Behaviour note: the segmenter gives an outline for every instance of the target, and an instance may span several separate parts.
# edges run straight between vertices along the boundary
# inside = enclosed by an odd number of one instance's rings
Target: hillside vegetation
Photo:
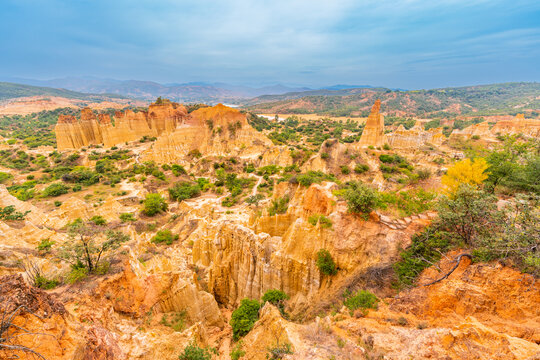
[[[382,88],[354,89],[338,90],[334,91],[324,90],[258,97],[251,100],[246,104],[245,108],[257,113],[313,113],[337,116],[366,116],[375,99],[380,98],[383,104],[384,111],[391,114],[407,114],[428,117],[439,117],[463,115],[514,115],[518,113],[526,112],[531,117],[538,117],[540,105],[540,83],[505,83],[488,85],[426,90],[396,91]]]

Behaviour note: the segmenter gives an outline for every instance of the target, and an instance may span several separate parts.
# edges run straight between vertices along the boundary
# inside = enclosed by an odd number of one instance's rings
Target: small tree
[[[174,186],[168,189],[170,200],[180,201],[199,196],[201,192],[199,185],[195,183],[185,182],[181,182],[174,185]]]
[[[377,203],[377,195],[375,191],[367,186],[360,182],[351,182],[347,188],[344,193],[344,197],[347,202],[349,212],[356,213],[363,213],[365,214],[371,212],[375,207]]]
[[[478,158],[471,161],[469,158],[455,163],[452,167],[449,168],[446,174],[442,177],[441,181],[445,188],[446,193],[451,196],[456,193],[461,184],[467,184],[473,186],[477,186],[483,183],[489,176],[485,173],[488,167],[486,160],[482,158]]]
[[[440,230],[445,231],[448,236],[461,240],[468,246],[474,245],[479,237],[493,235],[496,233],[501,223],[501,214],[497,210],[497,198],[483,191],[466,184],[462,184],[457,189],[452,198],[444,197],[439,201],[438,207],[439,221],[437,225]]]
[[[70,263],[73,269],[79,269],[84,268],[89,273],[97,272],[100,266],[100,262],[105,255],[110,255],[111,251],[117,249],[121,243],[129,240],[129,236],[119,231],[106,231],[105,227],[89,222],[84,222],[79,219],[68,225],[68,232],[70,241],[61,248],[60,253],[60,257]]]
[[[142,211],[145,215],[152,216],[165,211],[169,208],[164,198],[159,194],[155,193],[151,193],[147,194],[144,203],[144,207]]]
[[[180,360],[210,360],[212,356],[210,349],[199,347],[193,340],[189,345],[185,347],[183,353],[179,357]]]
[[[269,302],[276,306],[280,311],[283,316],[285,313],[285,306],[284,302],[289,299],[289,296],[284,292],[280,290],[274,289],[266,291],[261,300],[262,300],[263,304],[267,302]]]
[[[256,300],[247,299],[243,299],[240,305],[237,309],[233,311],[230,323],[232,327],[233,331],[233,336],[234,340],[238,340],[241,337],[245,336],[252,329],[254,324],[258,319],[259,315],[259,311],[261,304]]]
[[[322,274],[330,276],[337,274],[337,267],[329,251],[325,249],[322,249],[317,252],[317,257],[316,264]]]

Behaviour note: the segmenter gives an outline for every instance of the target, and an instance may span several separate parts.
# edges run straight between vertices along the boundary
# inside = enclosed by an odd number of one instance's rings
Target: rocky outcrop
[[[142,155],[143,159],[164,163],[185,161],[184,157],[190,153],[197,152],[209,156],[237,156],[256,159],[259,155],[272,146],[272,142],[265,136],[253,129],[248,123],[245,114],[235,109],[219,104],[213,107],[202,108],[192,112],[187,120],[181,124],[172,132],[166,133],[159,137],[149,150]]]
[[[371,110],[371,112],[367,120],[358,145],[359,147],[363,148],[371,146],[378,147],[383,146],[387,142],[386,137],[384,133],[384,116],[380,113],[380,109],[381,101],[377,99]]]
[[[492,134],[496,134],[511,135],[522,134],[526,136],[536,138],[540,137],[540,120],[525,119],[524,114],[518,114],[514,120],[503,120],[499,121],[495,124],[491,130]]]
[[[416,149],[426,144],[431,144],[437,146],[441,145],[445,138],[442,132],[442,128],[433,128],[426,131],[418,121],[411,129],[407,130],[401,125],[394,131],[387,135],[388,143],[392,148],[401,149]]]
[[[452,131],[451,138],[459,138],[468,139],[475,135],[485,140],[494,140],[497,135],[516,135],[521,134],[527,137],[537,138],[540,137],[540,120],[529,119],[525,119],[523,114],[519,114],[512,120],[500,120],[491,127],[487,120],[481,123],[472,125],[461,130],[456,129]]]
[[[91,109],[87,108],[81,110],[80,121],[70,115],[60,115],[55,130],[58,150],[76,149],[93,144],[102,144],[108,147],[131,141],[137,140],[144,136],[155,137],[171,132],[188,118],[187,110],[181,105],[174,103],[166,103],[164,104],[151,104],[146,112],[135,112],[129,109],[124,112],[116,112],[113,118],[114,123],[108,114],[95,115]]]
[[[307,189],[282,183],[277,187],[275,196],[282,196],[288,193],[291,198],[288,213],[256,218],[247,226],[227,221],[216,221],[198,228],[188,239],[194,241],[193,252],[193,262],[198,266],[207,270],[209,291],[213,293],[219,303],[227,305],[237,304],[243,298],[260,298],[268,289],[281,289],[291,296],[291,302],[294,313],[300,313],[308,308],[313,311],[318,303],[330,300],[334,293],[341,293],[340,286],[371,268],[388,265],[399,251],[400,246],[406,246],[412,233],[429,222],[420,219],[414,220],[402,229],[393,229],[379,222],[376,215],[368,221],[348,214],[345,205],[338,202],[332,193],[333,183],[322,185],[315,184]],[[330,251],[340,271],[330,284],[320,273],[316,265],[316,253],[324,248]],[[307,221],[310,215],[325,215],[333,222],[330,229],[314,226]]]

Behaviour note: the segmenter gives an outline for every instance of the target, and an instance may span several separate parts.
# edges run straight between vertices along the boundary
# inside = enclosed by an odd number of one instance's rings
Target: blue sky
[[[540,81],[540,1],[513,0],[509,1],[441,0],[370,1],[326,0],[211,1],[205,0],[184,1],[162,0],[1,0],[0,5],[0,76],[45,79],[69,76],[93,76],[123,79],[153,80],[164,83],[198,81],[259,85],[278,83],[313,86],[337,84],[365,84],[414,89],[514,81]]]

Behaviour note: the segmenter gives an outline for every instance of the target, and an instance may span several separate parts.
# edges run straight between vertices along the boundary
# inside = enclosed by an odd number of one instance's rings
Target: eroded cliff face
[[[306,189],[299,186],[282,183],[276,190],[275,196],[289,195],[291,199],[287,213],[273,216],[265,215],[251,219],[246,225],[225,221],[215,221],[197,229],[189,238],[194,241],[193,252],[193,263],[207,270],[209,291],[214,294],[218,302],[224,305],[237,305],[242,298],[259,298],[268,290],[276,288],[284,291],[291,296],[291,312],[295,314],[306,314],[316,311],[320,305],[341,293],[342,287],[373,269],[388,266],[398,253],[399,249],[409,243],[411,234],[427,224],[427,219],[409,218],[398,228],[383,223],[375,213],[366,221],[348,214],[344,204],[338,202],[332,192],[334,183],[315,184]],[[331,280],[322,276],[315,264],[317,251],[324,248],[330,251],[340,270],[339,275]],[[310,215],[326,215],[332,222],[332,228],[326,229],[318,225],[314,226],[307,221]]]
[[[423,125],[418,122],[410,129],[406,130],[401,124],[396,130],[391,133],[387,134],[388,143],[392,148],[401,149],[417,149],[423,145],[430,144],[437,146],[441,145],[446,138],[442,132],[443,128],[437,128],[429,129],[428,131],[424,130]]]
[[[358,146],[362,148],[365,148],[370,146],[377,147],[383,146],[387,141],[386,136],[384,132],[384,116],[380,113],[380,109],[381,101],[377,99],[371,110],[371,113],[366,121],[365,126],[360,139]]]
[[[108,114],[95,115],[91,109],[87,108],[81,110],[80,121],[69,115],[60,115],[55,129],[58,150],[76,149],[93,144],[102,144],[108,147],[131,141],[137,140],[144,136],[155,137],[172,131],[187,119],[187,110],[181,105],[174,103],[151,104],[146,112],[134,112],[130,109],[123,112],[116,112],[114,118],[114,125]]]
[[[150,149],[142,155],[143,159],[155,161],[159,163],[184,162],[187,155],[197,151],[207,156],[238,156],[242,158],[251,158],[255,159],[273,145],[271,141],[265,136],[258,132],[249,125],[245,115],[235,109],[219,104],[213,107],[201,108],[191,113],[188,119],[173,131],[160,136]]]
[[[537,138],[540,137],[540,120],[529,119],[525,119],[523,114],[519,114],[512,120],[498,120],[492,127],[487,121],[467,127],[462,130],[453,130],[451,136],[452,137],[457,137],[467,139],[473,136],[479,136],[486,140],[495,140],[498,135],[516,135],[521,134],[527,137]]]

